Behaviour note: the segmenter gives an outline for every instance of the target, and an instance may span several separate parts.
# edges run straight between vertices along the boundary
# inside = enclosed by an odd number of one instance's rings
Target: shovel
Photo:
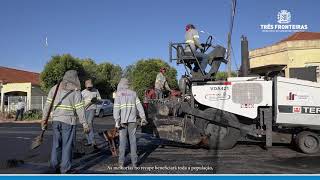
[[[45,131],[47,130],[43,129],[42,130],[42,131],[40,135],[35,138],[32,142],[31,147],[31,149],[35,149],[39,147],[42,144]],[[52,101],[49,107],[48,113],[46,115],[45,122],[47,125],[50,115],[50,114],[54,105],[54,102],[60,85],[61,81],[58,82],[60,83],[58,83],[53,96]]]

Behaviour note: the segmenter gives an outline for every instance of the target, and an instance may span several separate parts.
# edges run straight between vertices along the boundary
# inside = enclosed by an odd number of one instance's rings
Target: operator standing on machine
[[[160,67],[160,72],[157,74],[155,82],[155,86],[156,98],[158,99],[162,99],[163,97],[163,91],[166,90],[170,91],[170,92],[172,91],[169,86],[165,76],[163,75],[166,73],[166,69],[167,68],[163,67],[161,69]]]
[[[207,67],[209,56],[201,52],[203,52],[204,51],[204,47],[202,47],[199,41],[199,34],[194,25],[190,24],[189,23],[186,27],[185,42],[190,46],[186,46],[185,51],[188,54],[192,54],[192,51],[200,63],[200,67],[199,67],[197,63],[194,68],[194,72],[198,72],[199,68],[203,69],[202,70],[204,74],[205,73],[206,65]],[[202,51],[200,52],[196,50],[199,49]]]

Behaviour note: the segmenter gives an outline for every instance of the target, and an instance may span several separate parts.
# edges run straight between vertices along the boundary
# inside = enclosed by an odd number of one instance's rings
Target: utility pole
[[[231,51],[231,35],[229,31],[228,36],[228,40],[227,55],[227,59],[228,63],[227,66],[228,70],[227,73],[228,77],[231,77],[232,66]]]
[[[228,44],[227,51],[227,57],[228,63],[227,65],[228,71],[227,73],[228,77],[231,77],[232,65],[231,52],[232,50],[231,45],[231,41],[233,28],[234,20],[236,9],[236,0],[231,0],[232,5],[231,10],[230,28],[229,30],[227,44]]]

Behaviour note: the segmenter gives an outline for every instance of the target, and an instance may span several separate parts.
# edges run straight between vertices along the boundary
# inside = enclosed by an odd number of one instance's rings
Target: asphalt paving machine
[[[181,95],[175,96],[170,96],[164,99],[154,99],[146,97],[145,104],[147,108],[149,124],[154,135],[160,138],[182,143],[205,146],[214,149],[229,149],[233,147],[240,141],[262,142],[268,148],[277,143],[291,143],[296,145],[302,152],[311,154],[319,151],[320,147],[320,140],[319,136],[320,130],[320,83],[293,78],[280,77],[275,75],[269,76],[249,75],[248,42],[246,38],[242,36],[242,63],[240,73],[242,77],[230,77],[223,81],[215,80],[215,76],[219,69],[222,63],[227,63],[226,56],[226,49],[221,46],[213,46],[211,42],[213,38],[209,36],[206,44],[203,44],[206,50],[213,49],[209,54],[211,55],[209,76],[202,71],[202,75],[193,76],[193,72],[192,67],[199,64],[199,60],[193,55],[185,55],[184,50],[188,44],[184,43],[169,43],[170,61],[176,61],[178,65],[183,65],[186,70],[185,75],[180,79],[179,84]]]

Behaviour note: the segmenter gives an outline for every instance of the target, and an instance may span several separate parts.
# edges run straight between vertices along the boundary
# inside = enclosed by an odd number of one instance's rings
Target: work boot
[[[95,144],[93,146],[94,150],[99,150],[98,146]]]
[[[133,163],[132,166],[133,168],[137,168],[138,167],[137,163]]]
[[[125,167],[124,166],[124,163],[120,163],[117,165],[121,168]]]
[[[79,172],[79,170],[75,169],[74,169],[73,168],[69,170],[64,173],[60,173],[63,174],[78,174]]]
[[[55,168],[55,173],[53,174],[61,174],[60,168]]]

